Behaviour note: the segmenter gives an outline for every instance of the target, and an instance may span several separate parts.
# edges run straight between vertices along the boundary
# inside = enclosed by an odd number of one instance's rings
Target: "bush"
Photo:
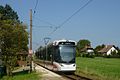
[[[81,54],[80,53],[76,53],[76,57],[81,57]]]
[[[106,55],[103,57],[107,58],[111,58],[111,55]]]
[[[82,53],[82,57],[94,58],[95,57],[94,53]]]
[[[106,55],[103,57],[108,58],[120,58],[120,56],[118,55]]]
[[[0,66],[0,78],[4,77],[2,76],[6,74],[6,67],[2,66]]]

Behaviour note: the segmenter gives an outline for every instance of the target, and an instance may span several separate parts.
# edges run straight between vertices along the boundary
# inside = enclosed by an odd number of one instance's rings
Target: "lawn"
[[[78,74],[84,76],[89,77],[93,79],[101,80],[105,79],[103,80],[120,80],[120,59],[110,58],[97,58],[99,57],[95,58],[85,58],[77,57],[76,59],[77,69],[76,74]]]
[[[39,74],[35,72],[29,73],[27,72],[29,71],[22,71],[24,72],[20,72],[15,74],[14,75],[13,77],[9,77],[5,76],[2,78],[0,80],[40,80],[40,78]]]

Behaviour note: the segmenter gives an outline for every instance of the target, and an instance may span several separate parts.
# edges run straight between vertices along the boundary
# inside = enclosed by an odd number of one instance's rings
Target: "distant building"
[[[111,53],[115,51],[117,54],[118,52],[118,51],[114,45],[106,45],[104,48],[99,51],[98,52],[103,55],[111,55]]]
[[[81,49],[80,52],[82,53],[83,52],[85,54],[94,55],[94,49],[90,46],[92,45],[86,45],[85,48]]]

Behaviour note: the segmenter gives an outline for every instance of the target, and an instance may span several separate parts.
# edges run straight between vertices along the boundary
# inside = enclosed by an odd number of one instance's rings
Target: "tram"
[[[76,69],[75,56],[76,58],[76,48],[75,50],[76,46],[76,42],[72,40],[56,40],[46,46],[44,47],[42,47],[38,50],[37,50],[35,54],[37,58],[42,65],[43,66],[51,70],[55,71],[70,72],[74,72]]]

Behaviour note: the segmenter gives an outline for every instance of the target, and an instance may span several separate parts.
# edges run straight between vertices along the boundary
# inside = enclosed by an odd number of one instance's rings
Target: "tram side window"
[[[57,47],[55,50],[54,56],[54,60],[57,62],[61,61],[60,60],[60,57],[59,50]]]
[[[48,53],[47,58],[49,61],[52,60],[52,55],[53,57],[52,53],[53,55],[53,47],[49,47],[48,50],[47,55]]]
[[[46,58],[45,50],[44,49],[42,53],[43,57],[43,60],[47,59]]]
[[[48,48],[48,52],[46,53],[48,53],[47,58],[49,60],[51,60],[51,56],[50,56],[52,52],[51,53],[51,48]]]

